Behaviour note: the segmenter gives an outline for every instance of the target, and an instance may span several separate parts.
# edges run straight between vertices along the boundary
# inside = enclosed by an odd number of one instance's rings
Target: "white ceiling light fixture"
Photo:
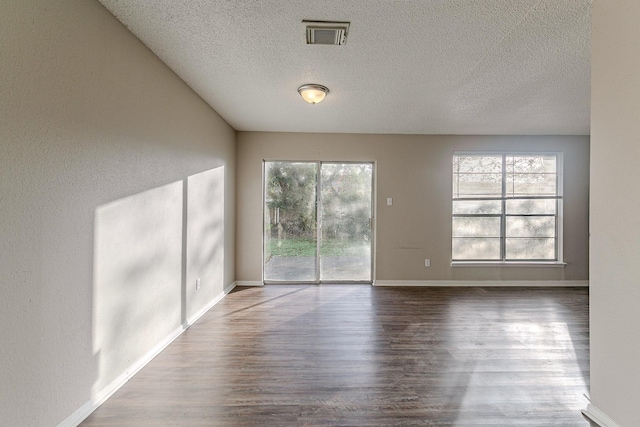
[[[299,87],[298,90],[299,93],[306,102],[312,104],[316,104],[322,101],[329,92],[329,89],[325,86],[317,84],[306,84]]]

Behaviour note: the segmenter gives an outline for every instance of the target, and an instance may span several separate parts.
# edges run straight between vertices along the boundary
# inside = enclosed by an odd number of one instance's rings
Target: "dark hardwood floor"
[[[379,288],[366,285],[335,285],[305,286],[273,285],[260,288],[236,288],[99,408],[81,425],[86,426],[399,426],[422,425],[475,426],[590,426],[579,411],[586,407],[589,379],[588,288]]]

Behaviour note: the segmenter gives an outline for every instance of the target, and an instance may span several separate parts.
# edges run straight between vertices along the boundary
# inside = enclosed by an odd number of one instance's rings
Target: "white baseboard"
[[[592,404],[588,404],[587,409],[582,411],[583,415],[595,423],[599,426],[604,427],[621,427],[621,426],[600,410]]]
[[[128,367],[125,371],[92,397],[92,398],[70,416],[57,426],[59,427],[74,427],[78,425],[83,421],[96,409],[110,397],[147,364],[187,329],[181,326],[172,332],[164,339],[138,360]]]
[[[117,391],[137,373],[160,353],[194,323],[220,301],[236,286],[235,282],[223,289],[223,293],[216,297],[204,307],[196,313],[184,324],[172,332],[137,361],[130,365],[129,368],[96,394],[72,414],[56,427],[76,427],[90,415],[94,411]]]
[[[235,284],[235,286],[252,287],[260,286],[264,286],[264,283],[261,281],[236,281]]]
[[[198,320],[207,312],[214,306],[219,302],[230,292],[236,287],[236,281],[230,285],[224,288],[222,294],[220,294],[211,301],[200,310],[188,319],[187,319],[187,324],[183,325],[185,330]]]
[[[498,281],[455,280],[425,280],[421,281],[417,280],[375,280],[373,286],[411,286],[434,287],[526,287],[589,287],[589,281],[567,280],[539,281],[516,281],[512,280]]]
[[[221,300],[224,296],[225,295],[229,293],[237,286],[236,283],[237,282],[234,282],[232,283],[223,289],[223,294],[225,294],[218,297],[220,298]]]

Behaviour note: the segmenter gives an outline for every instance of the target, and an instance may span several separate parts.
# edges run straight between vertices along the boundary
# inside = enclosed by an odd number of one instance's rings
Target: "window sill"
[[[559,268],[563,268],[566,266],[566,262],[552,261],[532,261],[528,262],[524,261],[520,262],[516,261],[451,261],[451,267],[538,267]]]

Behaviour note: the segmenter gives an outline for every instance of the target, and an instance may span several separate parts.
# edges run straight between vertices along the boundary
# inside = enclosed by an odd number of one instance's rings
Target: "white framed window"
[[[476,262],[481,263],[562,263],[562,153],[472,152],[455,152],[453,156],[452,227],[452,263]]]

